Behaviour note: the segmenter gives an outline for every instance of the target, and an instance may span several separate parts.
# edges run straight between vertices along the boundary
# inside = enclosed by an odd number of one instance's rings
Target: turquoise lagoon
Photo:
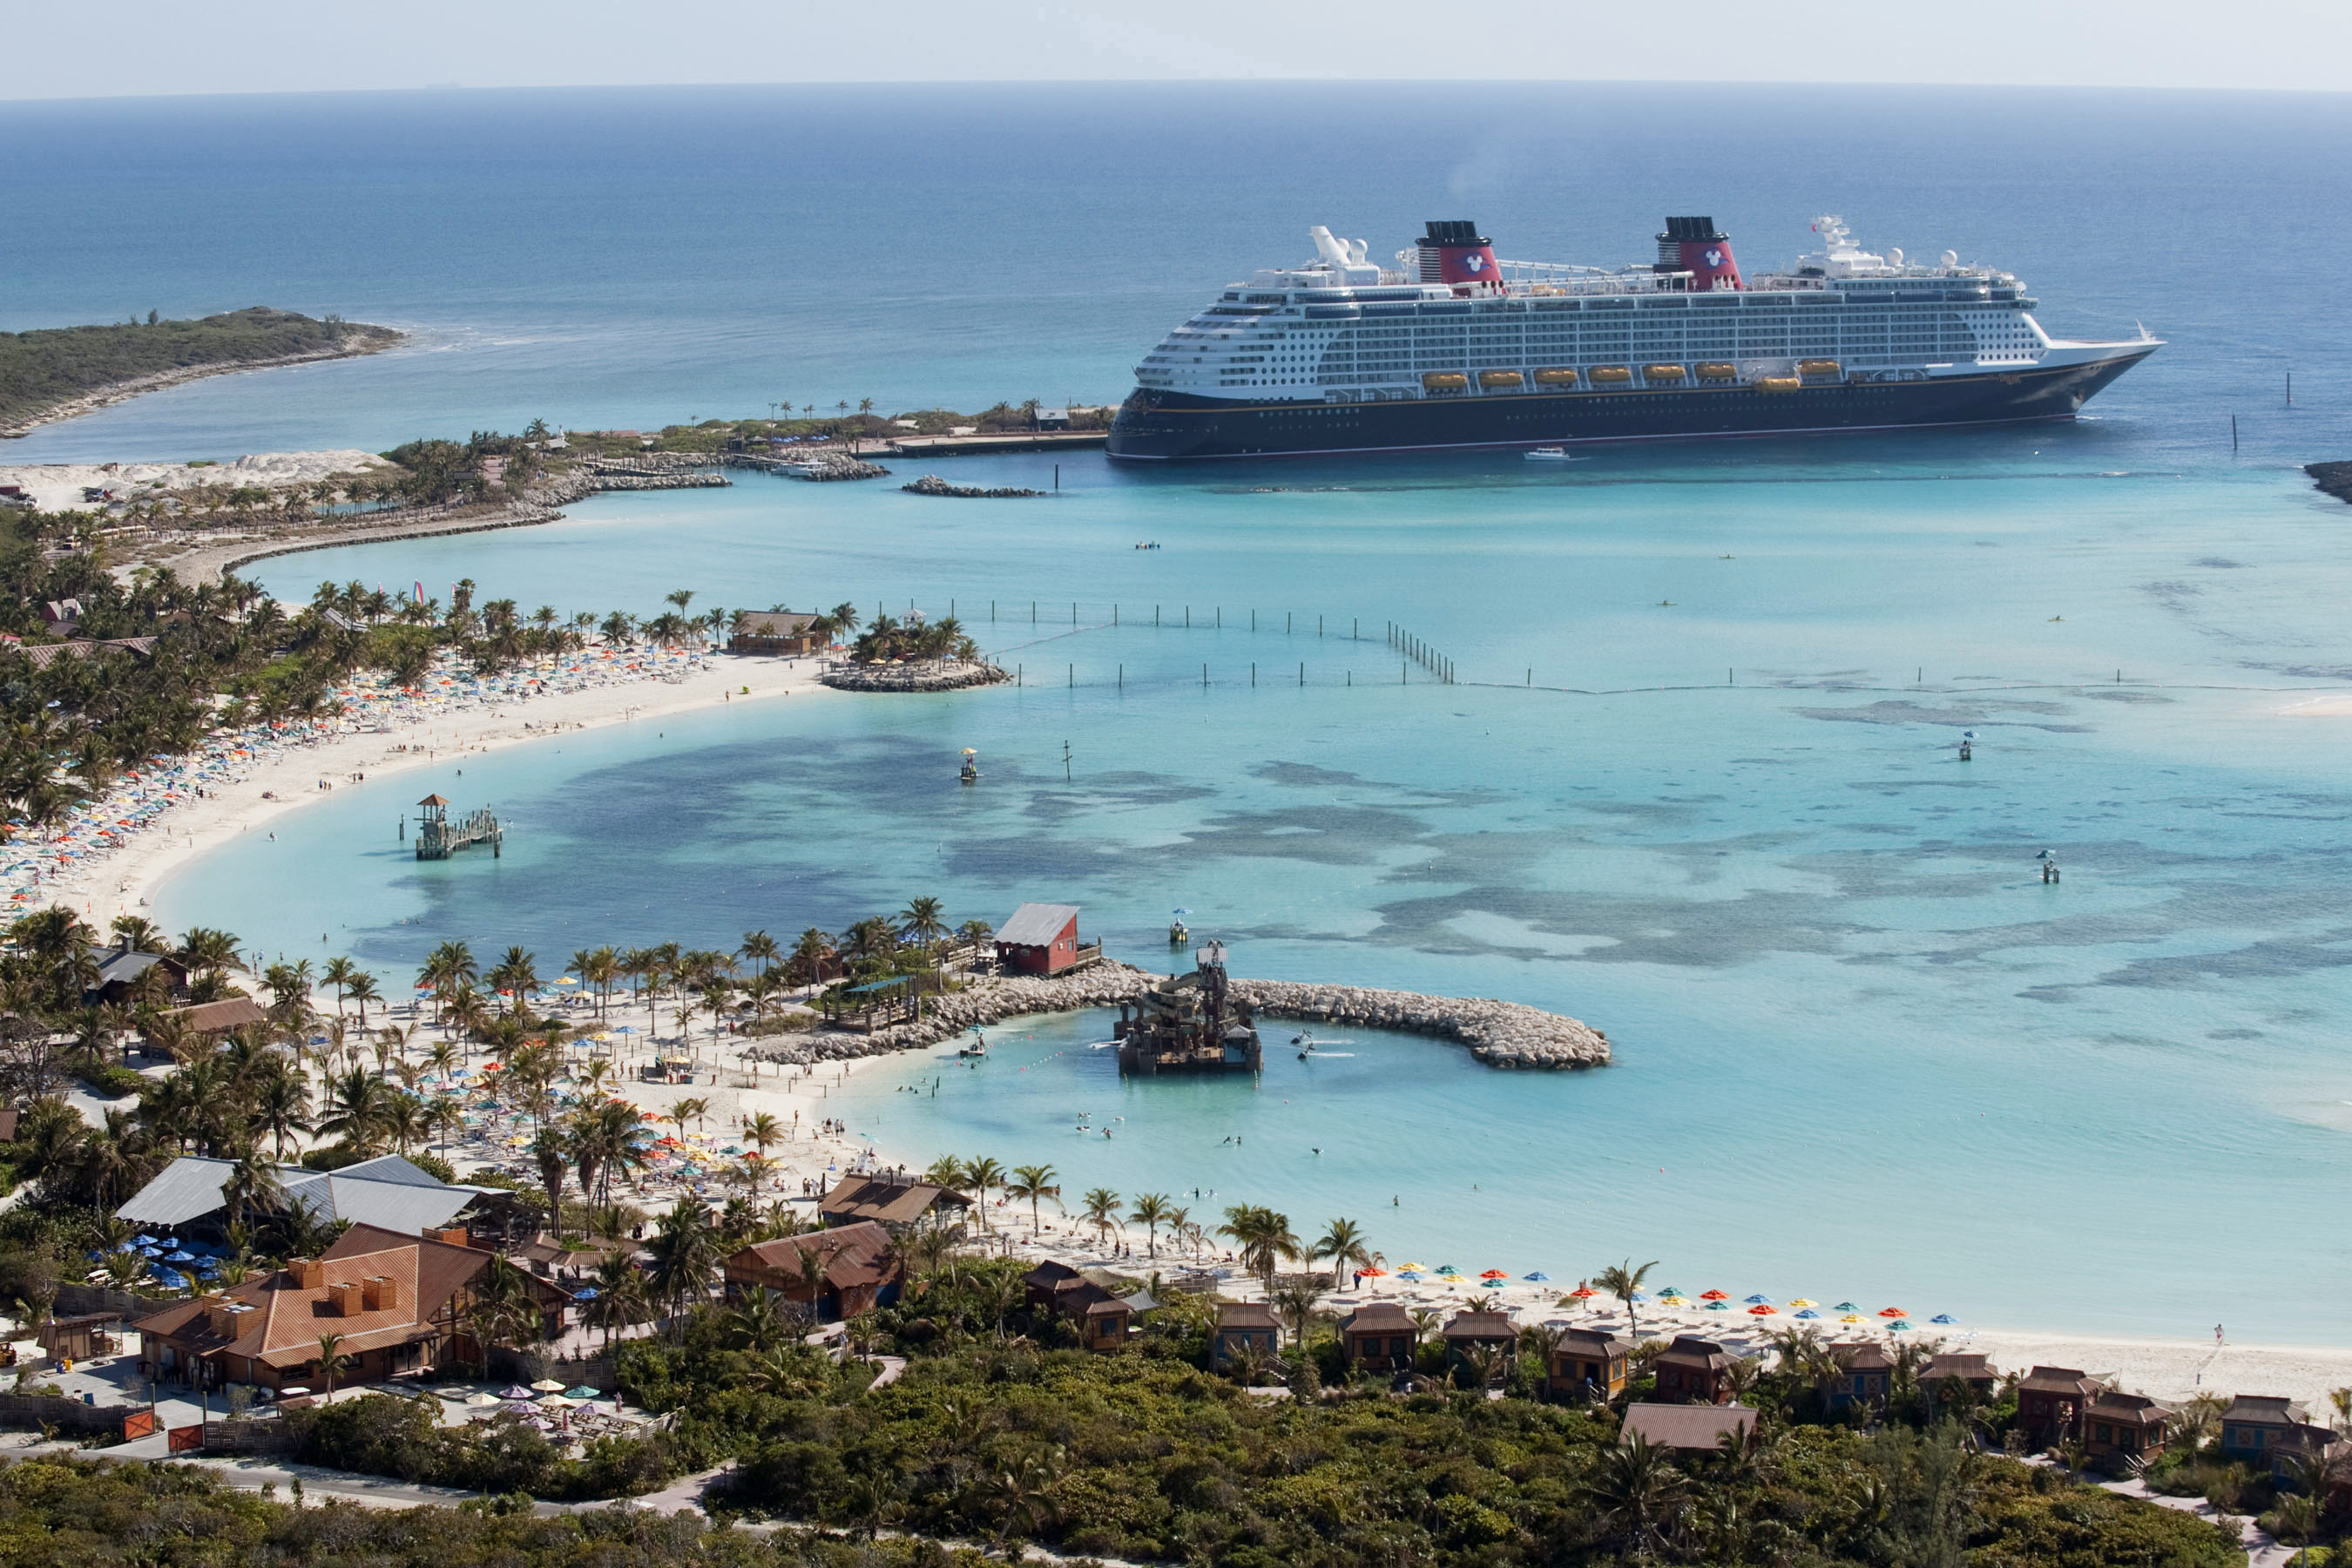
[[[1303,1063],[1276,1048],[1262,1082],[1121,1084],[1098,1016],[1041,1020],[997,1034],[983,1069],[919,1054],[863,1074],[832,1103],[895,1159],[954,1152],[1054,1163],[1065,1185],[1274,1203],[1303,1226],[1354,1215],[1389,1255],[1572,1278],[1627,1254],[1663,1258],[1674,1279],[2086,1331],[2338,1337],[2309,1307],[2352,1289],[2340,1212],[2352,1157],[2345,868],[2352,721],[2289,711],[2346,685],[2338,609],[2352,581],[2345,514],[2278,462],[2147,467],[2125,431],[2090,422],[2068,430],[1604,454],[1541,471],[1507,455],[1327,468],[1294,464],[1141,477],[1066,458],[1057,500],[956,503],[862,487],[749,479],[728,491],[601,498],[549,528],[280,558],[257,570],[281,596],[341,579],[646,612],[672,586],[728,605],[857,602],[959,614],[1024,685],[943,699],[790,698],[575,735],[352,789],[208,857],[165,891],[163,919],[221,924],[287,953],[352,952],[395,977],[445,937],[559,955],[600,942],[731,945],[746,929],[830,928],[933,892],[956,921],[1064,899],[1124,958],[1161,963],[1170,909],[1230,942],[1237,972],[1515,998],[1587,1018],[1616,1042],[1617,1066],[1575,1076],[1496,1073],[1443,1042],[1353,1032],[1350,1057]],[[428,786],[510,817],[506,858],[418,867],[394,842],[396,818]],[[1393,619],[1454,658],[1461,684],[1435,685],[1380,640]],[[962,462],[970,482],[1051,484],[1044,458]],[[2059,850],[2066,880],[2043,886],[2033,856]],[[986,769],[975,789],[953,779],[964,745]]]

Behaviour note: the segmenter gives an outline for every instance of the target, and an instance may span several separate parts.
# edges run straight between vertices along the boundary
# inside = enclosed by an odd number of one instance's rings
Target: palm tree
[[[256,1136],[269,1136],[279,1160],[285,1159],[288,1146],[297,1135],[312,1130],[307,1116],[310,1097],[307,1078],[297,1070],[290,1070],[261,1079],[255,1089],[247,1123]]]
[[[1087,1192],[1087,1225],[1091,1225],[1106,1245],[1110,1244],[1110,1227],[1119,1222],[1119,1194],[1107,1187],[1090,1187]]]
[[[1685,1489],[1683,1479],[1668,1461],[1666,1453],[1637,1434],[1625,1443],[1602,1448],[1598,1465],[1580,1489],[1583,1499],[1608,1525],[1612,1540],[1630,1549],[1628,1555],[1647,1556],[1664,1545],[1665,1527],[1679,1507]]]
[[[1328,1223],[1325,1232],[1308,1250],[1307,1258],[1310,1262],[1328,1258],[1333,1263],[1331,1289],[1339,1289],[1342,1272],[1350,1268],[1370,1268],[1377,1258],[1366,1246],[1362,1230],[1354,1221],[1344,1218],[1335,1218]]]
[[[738,957],[758,964],[758,973],[764,976],[770,967],[780,956],[780,948],[774,938],[763,930],[746,932],[738,950]]]
[[[361,972],[355,963],[346,955],[330,958],[321,970],[320,979],[335,989],[337,1016],[341,1016],[346,990],[352,982]]]
[[[990,1227],[986,1209],[989,1192],[1003,1184],[1006,1173],[1002,1166],[992,1158],[984,1156],[967,1162],[964,1166],[964,1179],[968,1187],[977,1197],[981,1209],[981,1218],[983,1229]]]
[[[943,918],[941,901],[935,897],[922,896],[912,899],[898,918],[903,932],[919,947],[927,949],[950,930]]]
[[[773,1115],[764,1111],[742,1120],[741,1130],[743,1140],[751,1144],[758,1152],[761,1165],[766,1165],[766,1150],[783,1140],[783,1128]]]
[[[1128,1217],[1129,1222],[1147,1226],[1148,1258],[1156,1260],[1156,1233],[1160,1225],[1166,1223],[1171,1211],[1171,1202],[1165,1194],[1150,1193],[1138,1195]]]
[[[1629,1315],[1629,1331],[1633,1338],[1638,1339],[1638,1316],[1634,1300],[1647,1276],[1658,1265],[1655,1259],[1636,1268],[1628,1258],[1622,1264],[1603,1268],[1593,1277],[1600,1289],[1615,1297],[1625,1306]]]
[[[382,1000],[375,978],[366,972],[354,972],[344,982],[344,991],[356,1005],[358,1025],[365,1027],[365,1007],[369,1002]]]
[[[1056,1200],[1058,1208],[1061,1189],[1055,1182],[1055,1171],[1049,1165],[1029,1164],[1014,1168],[1003,1184],[1007,1197],[1013,1201],[1027,1201],[1032,1205],[1033,1232],[1040,1227],[1038,1207],[1039,1200],[1049,1197]]]
[[[338,1333],[329,1332],[318,1336],[318,1363],[324,1386],[324,1398],[331,1403],[333,1394],[337,1374],[350,1366],[350,1359],[341,1353],[340,1347],[345,1337]]]
[[[1294,1343],[1303,1350],[1306,1344],[1307,1328],[1321,1289],[1314,1276],[1297,1277],[1294,1283],[1275,1293],[1273,1302],[1278,1311],[1291,1325]]]
[[[796,941],[792,954],[792,973],[803,984],[813,984],[821,978],[824,963],[835,952],[834,938],[818,928],[811,927],[803,931]]]
[[[1226,1223],[1219,1226],[1217,1233],[1235,1242],[1244,1265],[1263,1281],[1268,1292],[1272,1293],[1275,1270],[1281,1260],[1300,1257],[1304,1247],[1291,1229],[1287,1216],[1261,1206],[1243,1205],[1226,1209]]]

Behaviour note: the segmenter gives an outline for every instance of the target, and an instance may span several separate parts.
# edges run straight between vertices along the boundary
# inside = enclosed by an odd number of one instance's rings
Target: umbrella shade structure
[[[566,1397],[576,1400],[590,1400],[602,1396],[602,1391],[587,1385],[574,1385],[565,1391]]]
[[[1816,1310],[1811,1308],[1797,1310],[1793,1316],[1801,1320],[1811,1320],[1819,1318],[1821,1314]]]
[[[1776,1315],[1778,1310],[1773,1306],[1767,1304],[1760,1304],[1748,1308],[1749,1315],[1764,1316],[1769,1315]]]
[[[1842,1313],[1857,1311],[1858,1309],[1855,1304],[1850,1301],[1842,1301],[1830,1310]]]
[[[1720,1301],[1727,1300],[1727,1293],[1718,1289],[1711,1289],[1701,1294],[1701,1299],[1709,1301]]]
[[[1727,1300],[1718,1300],[1714,1301],[1708,1302],[1705,1310],[1716,1311],[1724,1311],[1728,1310]]]
[[[1890,1331],[1910,1331],[1913,1326],[1906,1321],[1896,1321],[1888,1325]]]
[[[501,1403],[498,1396],[486,1393],[478,1392],[467,1397],[464,1403],[469,1406],[479,1408],[498,1405]]]
[[[572,1402],[558,1392],[542,1394],[534,1404],[540,1408],[552,1410],[564,1410],[572,1407]]]
[[[1439,1266],[1435,1272],[1440,1275],[1449,1277],[1458,1276],[1460,1271],[1456,1267],[1450,1265]]]
[[[1845,1323],[1858,1323],[1864,1321],[1858,1314],[1849,1313],[1841,1317],[1839,1321]]]
[[[1523,1280],[1533,1282],[1549,1282],[1549,1275],[1541,1271],[1534,1271],[1521,1277]]]
[[[170,1252],[164,1255],[164,1261],[173,1263],[185,1263],[196,1261],[195,1256],[184,1249]]]
[[[1930,1320],[1932,1324],[1940,1325],[1954,1324],[1957,1321],[1951,1314],[1937,1314]]]
[[[1634,1303],[1647,1303],[1652,1300],[1648,1295],[1643,1292],[1635,1291],[1629,1300]]]
[[[1421,1271],[1411,1269],[1400,1271],[1399,1278],[1407,1280],[1417,1282],[1422,1281],[1425,1277]]]
[[[1370,1266],[1357,1271],[1360,1276],[1368,1278],[1378,1278],[1385,1276],[1386,1271],[1376,1266]]]
[[[1499,1279],[1506,1279],[1510,1277],[1504,1270],[1491,1269],[1483,1272],[1479,1275],[1479,1279],[1491,1280]]]
[[[533,1391],[529,1388],[512,1384],[499,1391],[499,1397],[503,1400],[527,1401],[531,1397]]]
[[[1591,1287],[1580,1285],[1568,1294],[1572,1298],[1579,1300],[1587,1300],[1597,1294]]]
[[[1900,1309],[1891,1307],[1880,1310],[1877,1315],[1882,1318],[1895,1319],[1906,1317],[1907,1313]]]
[[[1753,1294],[1744,1299],[1746,1303],[1749,1305],[1762,1305],[1770,1304],[1770,1299],[1761,1294]]]
[[[1682,1296],[1685,1293],[1677,1287],[1666,1287],[1660,1290],[1659,1295],[1661,1299]]]
[[[1811,1308],[1818,1305],[1813,1300],[1800,1297],[1792,1300],[1788,1305],[1797,1308]]]
[[[530,1385],[531,1389],[542,1393],[560,1393],[565,1385],[560,1381],[551,1379],[540,1379]]]

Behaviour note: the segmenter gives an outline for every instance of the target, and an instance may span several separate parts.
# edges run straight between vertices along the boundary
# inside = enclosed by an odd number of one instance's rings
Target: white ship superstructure
[[[1150,452],[1146,415],[1328,409],[1379,405],[1559,400],[1559,429],[1538,432],[1527,417],[1444,418],[1445,431],[1426,441],[1379,439],[1402,411],[1384,411],[1374,432],[1361,421],[1323,420],[1339,446],[1457,444],[1979,421],[2000,416],[1939,397],[1907,399],[1899,413],[1883,399],[1858,395],[1754,416],[1697,393],[1769,396],[1832,388],[1880,388],[2036,373],[2101,371],[2099,384],[2158,345],[2152,338],[2091,343],[2053,339],[2032,315],[2037,302],[2014,275],[1946,253],[1928,264],[1859,248],[1837,216],[1814,220],[1818,247],[1784,270],[1743,279],[1727,239],[1706,217],[1669,218],[1654,264],[1611,268],[1500,259],[1469,222],[1436,222],[1389,268],[1369,262],[1367,244],[1311,228],[1317,258],[1301,267],[1264,270],[1227,289],[1162,340],[1138,365],[1127,442],[1113,437],[1113,456],[1182,456],[1300,448],[1281,438],[1263,449],[1247,444],[1244,419],[1211,451]],[[2014,418],[2071,414],[2089,394],[2074,380],[2065,409],[2022,402]],[[1671,409],[1651,398],[1677,394]]]

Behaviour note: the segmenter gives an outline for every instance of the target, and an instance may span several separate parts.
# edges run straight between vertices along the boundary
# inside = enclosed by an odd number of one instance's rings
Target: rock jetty
[[[953,485],[936,475],[926,475],[900,488],[906,492],[921,495],[972,499],[1011,499],[1044,496],[1052,493],[1025,488],[1005,488],[987,489]]]
[[[2352,461],[2327,461],[2305,465],[2304,471],[2313,479],[2316,489],[2340,500],[2352,502]]]
[[[958,661],[944,663],[870,664],[845,663],[830,667],[817,677],[822,684],[840,689],[870,692],[925,692],[963,689],[1012,681],[1013,676],[992,663]]]
[[[1418,1033],[1456,1041],[1485,1064],[1500,1068],[1568,1069],[1604,1066],[1611,1062],[1611,1046],[1602,1033],[1575,1019],[1499,1000],[1446,998],[1385,990],[1266,980],[1235,979],[1232,992],[1259,1016]],[[1134,998],[1161,977],[1127,964],[1108,962],[1057,978],[1011,976],[980,980],[966,990],[926,999],[924,1018],[863,1036],[838,1030],[803,1034],[761,1054],[777,1060],[860,1058],[932,1045],[973,1027],[985,1027],[1014,1016],[1106,1006]]]
[[[858,480],[888,477],[890,470],[881,466],[840,454],[820,454],[803,462],[787,466],[787,470],[804,479],[815,482]]]

